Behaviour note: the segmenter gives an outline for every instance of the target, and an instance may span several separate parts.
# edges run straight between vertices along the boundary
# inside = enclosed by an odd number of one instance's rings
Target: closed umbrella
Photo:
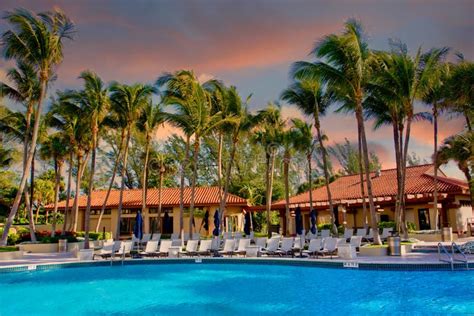
[[[208,232],[209,228],[209,210],[206,210],[205,214],[204,215],[203,222],[203,226],[206,232]]]
[[[219,212],[220,211],[216,210],[214,216],[214,225],[215,227],[213,231],[213,235],[215,236],[219,236],[219,229],[220,223],[219,216]]]
[[[138,211],[136,217],[133,231],[135,236],[139,241],[138,245],[140,249],[140,244],[141,240],[143,237],[143,219],[140,211]]]
[[[297,207],[296,210],[295,219],[296,229],[296,233],[297,235],[301,235],[303,232],[303,221],[301,212],[301,208],[299,207]]]
[[[171,229],[170,226],[170,218],[168,212],[165,212],[162,225],[163,229],[162,233],[165,234],[166,234],[170,233]]]
[[[310,229],[312,234],[315,235],[317,232],[316,225],[316,221],[317,217],[316,210],[312,209],[311,212],[310,218],[311,222],[311,227]]]
[[[248,210],[245,214],[245,218],[244,231],[247,236],[249,236],[251,232],[251,215],[249,211]]]

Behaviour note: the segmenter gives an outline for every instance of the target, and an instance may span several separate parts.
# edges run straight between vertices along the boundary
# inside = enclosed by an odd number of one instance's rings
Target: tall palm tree
[[[132,128],[141,115],[145,106],[149,103],[151,96],[154,92],[154,88],[148,85],[137,84],[131,85],[126,85],[117,83],[113,83],[110,88],[111,94],[111,102],[112,108],[122,119],[125,123],[126,134],[126,138],[122,163],[121,178],[121,183],[119,199],[117,225],[114,237],[117,241],[120,236],[120,232],[121,216],[123,204],[123,192],[125,185],[125,172],[127,168],[127,165],[129,146]]]
[[[397,42],[392,42],[392,51],[388,54],[378,54],[379,67],[374,72],[373,80],[367,90],[372,89],[375,99],[383,99],[381,108],[386,107],[388,113],[381,116],[379,120],[392,120],[397,168],[398,191],[396,209],[396,221],[404,238],[408,238],[408,231],[406,226],[405,209],[405,184],[408,149],[411,133],[411,127],[413,122],[422,118],[429,118],[425,113],[415,113],[415,100],[420,100],[428,91],[441,61],[448,52],[448,48],[433,49],[426,53],[422,53],[420,48],[414,58],[410,56],[405,45]]]
[[[332,34],[324,37],[321,41],[317,43],[312,52],[314,54],[321,59],[313,63],[305,62],[299,62],[294,65],[294,75],[296,79],[315,79],[320,78],[331,90],[335,92],[336,98],[343,103],[354,109],[361,141],[365,174],[366,174],[367,192],[371,217],[371,226],[374,232],[374,244],[382,244],[378,233],[378,229],[369,168],[369,153],[367,143],[363,113],[363,101],[365,97],[365,90],[368,83],[371,78],[371,73],[375,59],[373,54],[367,44],[362,26],[358,21],[351,19],[345,23],[345,29],[343,33],[339,35]]]
[[[237,90],[234,86],[232,86],[224,91],[224,97],[226,104],[226,118],[231,120],[223,125],[220,130],[223,130],[230,134],[232,144],[230,151],[229,160],[226,166],[224,183],[223,188],[223,193],[220,201],[219,214],[221,230],[222,231],[224,221],[223,221],[225,212],[228,193],[231,180],[231,175],[238,143],[239,143],[241,136],[252,128],[254,121],[252,115],[248,113],[247,105],[251,95],[247,97],[246,101],[243,102]]]
[[[55,186],[54,187],[54,200],[53,219],[51,232],[51,236],[55,237],[57,214],[58,208],[59,194],[61,179],[62,168],[64,164],[66,158],[70,149],[68,146],[68,141],[61,132],[56,132],[48,137],[42,144],[40,150],[40,155],[42,159],[52,159],[54,163]]]
[[[337,234],[337,228],[335,224],[336,221],[332,199],[331,191],[329,186],[330,180],[328,156],[324,141],[324,137],[321,128],[321,122],[320,118],[326,114],[329,108],[335,101],[335,94],[327,89],[322,81],[315,78],[304,80],[298,80],[289,88],[282,93],[281,98],[289,103],[294,104],[307,115],[312,116],[313,118],[322,158],[326,185],[326,189],[334,234]]]
[[[9,229],[18,210],[27,178],[27,170],[29,170],[32,163],[38,135],[40,119],[42,112],[43,100],[46,96],[47,84],[54,75],[55,67],[60,64],[63,58],[62,50],[64,39],[72,39],[72,34],[74,30],[74,25],[70,19],[61,11],[57,9],[53,12],[45,12],[36,14],[24,9],[16,9],[11,12],[7,12],[4,18],[9,23],[11,28],[6,31],[2,34],[3,54],[6,59],[15,59],[32,65],[38,74],[40,87],[37,105],[34,112],[35,116],[32,136],[26,162],[23,168],[23,173],[20,181],[19,188],[9,215],[5,224],[4,230],[0,245],[6,245]]]
[[[423,102],[432,107],[433,135],[433,159],[438,156],[438,118],[441,113],[442,109],[441,105],[447,93],[447,84],[449,69],[449,64],[443,63],[439,60],[437,65],[434,65],[434,68],[432,76],[425,93],[422,97]],[[433,199],[435,215],[435,229],[439,229],[438,195],[438,169],[436,165],[436,161],[433,161],[435,165],[434,172],[434,188]]]
[[[92,135],[91,150],[92,151],[89,178],[89,193],[87,197],[87,203],[84,222],[85,238],[85,249],[89,249],[89,238],[90,214],[92,193],[94,189],[94,177],[96,165],[96,152],[98,144],[98,139],[99,131],[105,118],[110,106],[110,102],[108,94],[108,89],[100,78],[94,73],[90,71],[85,71],[81,73],[80,78],[84,80],[84,90],[79,93],[80,103],[83,108],[90,125]]]
[[[106,195],[102,204],[101,211],[96,225],[95,232],[99,231],[101,223],[110,194],[114,184],[118,168],[120,164],[123,152],[124,144],[126,136],[126,123],[121,116],[117,115],[117,113],[111,112],[104,120],[104,125],[108,128],[114,133],[118,128],[120,131],[120,137],[118,141],[118,146],[113,164],[112,173]]]
[[[468,182],[471,196],[471,204],[474,210],[474,190],[473,174],[474,164],[474,132],[467,131],[453,136],[452,136],[444,140],[443,145],[439,148],[437,157],[435,157],[436,165],[438,167],[443,164],[445,164],[452,160],[456,162],[458,167],[464,174]],[[469,165],[469,164],[471,164],[471,171]]]
[[[158,170],[159,175],[158,188],[158,202],[159,200],[158,209],[158,217],[157,215],[158,222],[156,223],[158,228],[160,228],[160,232],[162,232],[161,225],[162,201],[162,191],[164,179],[166,175],[175,172],[175,162],[171,156],[164,153],[157,152],[153,152],[151,156],[150,163],[150,168],[154,170]]]
[[[142,181],[142,213],[145,211],[146,205],[148,186],[148,176],[149,160],[150,148],[153,134],[159,126],[164,124],[166,117],[163,111],[162,105],[158,104],[154,105],[150,99],[150,102],[144,106],[142,114],[137,122],[137,126],[139,130],[145,134],[145,153],[143,170]]]
[[[311,210],[313,209],[312,188],[312,161],[314,149],[314,142],[312,132],[312,124],[309,124],[299,119],[294,119],[292,120],[294,127],[295,134],[294,137],[294,146],[297,151],[305,154],[307,160],[308,170],[309,195],[310,209]],[[287,205],[289,203],[287,199]]]
[[[465,60],[463,56],[459,55],[460,59],[459,63],[451,67],[450,75],[447,84],[447,93],[445,102],[445,106],[449,112],[460,115],[465,119],[467,130],[472,132],[474,127],[474,89],[472,88],[474,85],[474,63],[470,61]]]
[[[254,141],[264,147],[266,160],[265,159],[266,172],[265,176],[266,192],[266,209],[267,231],[268,236],[271,237],[270,226],[270,215],[272,199],[274,169],[276,154],[282,143],[283,129],[286,123],[281,116],[281,110],[279,106],[272,103],[269,103],[266,108],[258,112],[254,120],[259,123],[254,135]]]

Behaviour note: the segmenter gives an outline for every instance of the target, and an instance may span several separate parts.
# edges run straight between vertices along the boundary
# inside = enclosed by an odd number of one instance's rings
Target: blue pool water
[[[186,264],[157,264],[71,268],[30,272],[0,274],[0,316],[17,315],[193,315],[314,315],[321,313],[343,315],[388,314],[394,312],[404,314],[474,314],[474,272],[382,271],[335,269],[315,267],[244,264]]]

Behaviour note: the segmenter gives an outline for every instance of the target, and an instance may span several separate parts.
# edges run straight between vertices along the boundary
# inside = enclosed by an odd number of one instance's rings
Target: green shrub
[[[396,227],[396,223],[393,221],[387,221],[383,222],[379,222],[378,225],[379,229],[387,228],[391,228],[395,229]]]
[[[7,239],[7,245],[13,245],[17,244],[20,239],[21,236],[20,235],[15,228],[10,228]],[[4,230],[2,229],[4,228],[0,229],[0,236],[2,236]]]
[[[416,226],[415,224],[411,222],[407,222],[408,233],[409,231],[410,233],[416,231]]]
[[[332,230],[332,224],[330,223],[325,223],[323,224],[318,224],[317,227],[318,227],[318,231],[325,230]]]
[[[110,232],[105,232],[105,236],[103,232],[89,232],[89,239],[92,240],[104,240],[111,239],[112,237],[112,233]],[[79,231],[81,232],[76,232],[76,236],[79,237],[83,237],[85,236],[85,232],[83,231]]]

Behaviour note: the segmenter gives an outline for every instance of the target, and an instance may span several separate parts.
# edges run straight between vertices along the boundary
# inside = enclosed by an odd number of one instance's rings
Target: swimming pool
[[[325,268],[318,267],[228,263],[224,264],[187,263],[177,264],[162,263],[118,266],[95,266],[0,274],[0,315],[184,315],[276,315],[283,314],[314,315],[322,312],[332,314],[368,314],[397,312],[402,313],[423,314],[474,313],[474,293],[471,288],[474,283],[474,273],[466,271],[379,271]]]

